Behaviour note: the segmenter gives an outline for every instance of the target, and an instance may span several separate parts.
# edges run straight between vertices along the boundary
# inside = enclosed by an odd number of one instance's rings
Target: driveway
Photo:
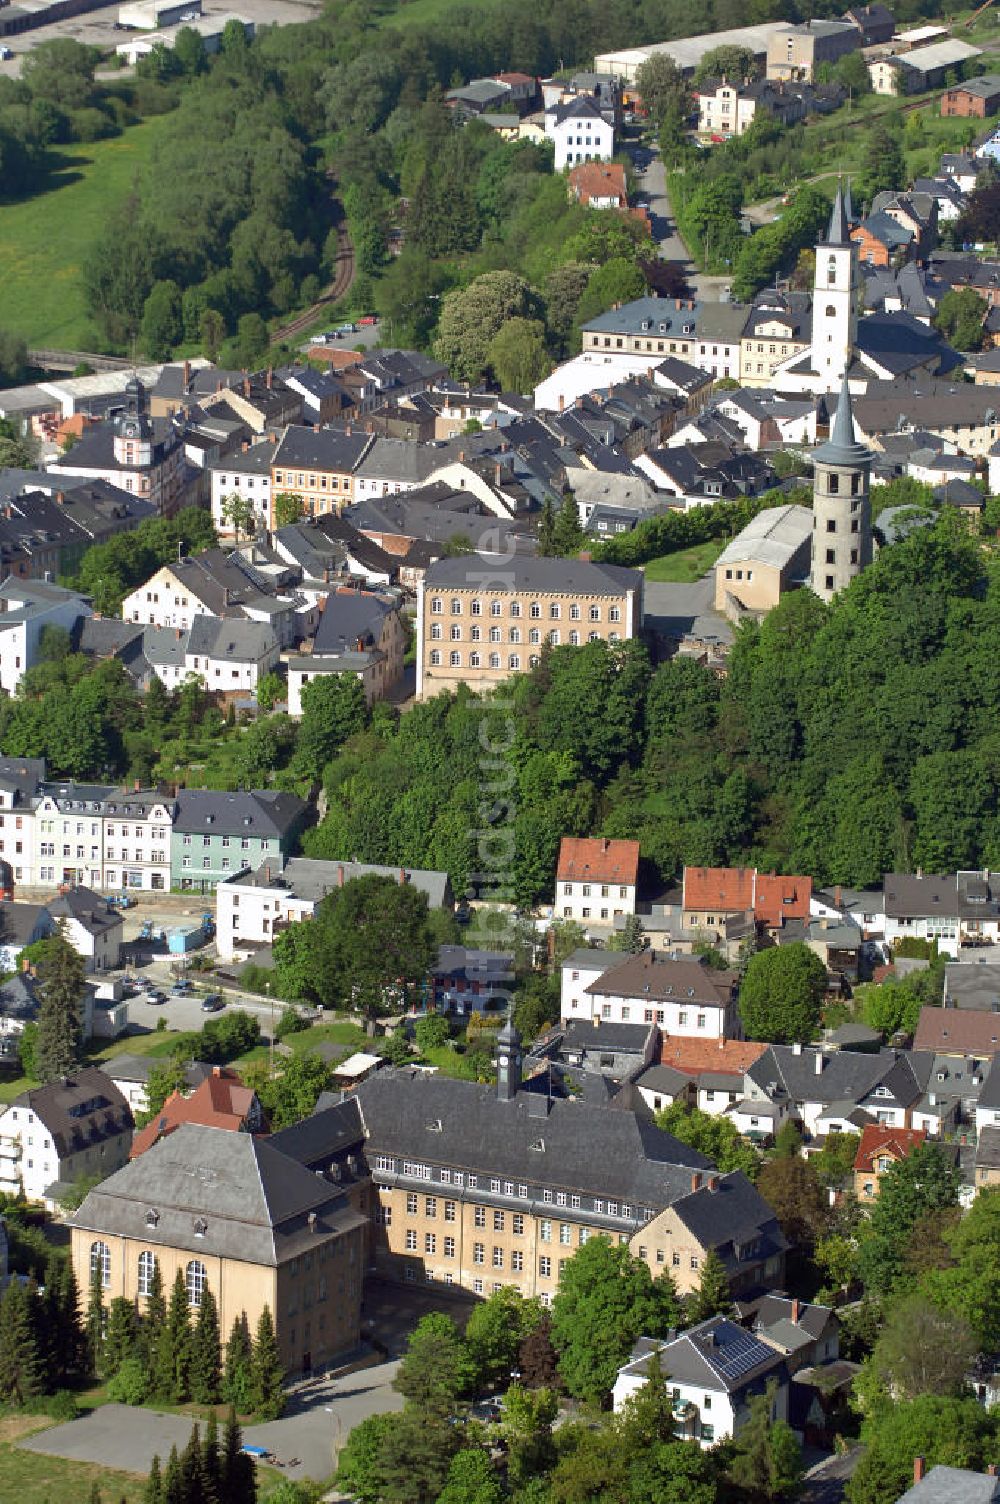
[[[401,1409],[403,1400],[390,1386],[399,1364],[393,1361],[328,1379],[318,1378],[295,1387],[289,1396],[286,1413],[280,1420],[245,1427],[244,1441],[265,1447],[283,1463],[282,1473],[293,1479],[326,1480],[335,1468],[335,1455],[354,1427],[370,1415]],[[77,1420],[42,1431],[22,1442],[25,1449],[74,1461],[98,1463],[132,1473],[147,1474],[155,1453],[165,1460],[174,1444],[182,1451],[190,1436],[193,1418],[110,1403]],[[292,1459],[297,1459],[295,1467],[286,1465]]]
[[[830,1457],[813,1468],[806,1475],[800,1497],[800,1504],[842,1504],[846,1483],[853,1474],[862,1454],[861,1447],[855,1447],[844,1454]]]
[[[666,173],[659,151],[644,147],[632,148],[632,154],[636,167],[643,170],[637,174],[637,201],[649,208],[653,237],[657,245],[660,258],[680,263],[685,270],[688,284],[697,298],[703,301],[720,301],[723,288],[731,282],[731,275],[710,275],[697,271],[692,264],[687,248],[678,233],[667,190]]]

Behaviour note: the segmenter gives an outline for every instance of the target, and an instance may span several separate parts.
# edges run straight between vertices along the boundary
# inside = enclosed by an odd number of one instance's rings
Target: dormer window
[[[207,1220],[203,1217],[197,1217],[194,1221],[193,1226],[194,1236],[201,1238],[207,1234]]]
[[[158,1225],[159,1217],[159,1212],[154,1208],[149,1208],[146,1213],[145,1220],[147,1227],[154,1228]]]

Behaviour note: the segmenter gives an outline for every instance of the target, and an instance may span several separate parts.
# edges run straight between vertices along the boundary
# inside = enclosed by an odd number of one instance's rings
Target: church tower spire
[[[860,282],[856,247],[850,239],[849,188],[845,199],[843,185],[839,183],[826,235],[817,247],[813,299],[812,368],[822,380],[822,389],[833,392],[842,380],[849,366],[856,334]]]
[[[811,555],[813,591],[826,602],[852,582],[872,561],[872,539],[869,488],[873,454],[856,438],[849,385],[844,375],[829,440],[814,451],[814,517]]]

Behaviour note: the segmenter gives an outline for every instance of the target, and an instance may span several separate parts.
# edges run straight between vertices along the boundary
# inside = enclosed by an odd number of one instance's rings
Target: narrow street
[[[686,247],[677,230],[667,190],[665,167],[658,149],[637,146],[630,149],[636,167],[638,203],[648,206],[653,234],[660,258],[679,263],[685,270],[689,286],[696,297],[704,301],[719,301],[723,290],[730,282],[729,276],[712,276],[695,270]]]

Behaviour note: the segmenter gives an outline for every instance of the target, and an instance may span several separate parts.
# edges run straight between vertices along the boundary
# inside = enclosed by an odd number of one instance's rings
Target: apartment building
[[[329,512],[340,512],[355,499],[355,473],[375,441],[372,435],[347,429],[313,429],[294,425],[284,431],[272,459],[270,492],[271,504],[270,530],[277,528],[276,499],[280,494],[292,494],[300,499],[305,517],[319,516]]]
[[[39,887],[78,886],[108,890],[132,888],[148,891],[168,891],[170,884],[170,835],[176,801],[155,790],[124,791],[116,786],[79,784],[71,781],[40,783],[32,800],[32,819],[25,822],[26,883]]]
[[[271,860],[278,869],[290,855],[308,813],[308,804],[296,795],[272,790],[222,792],[184,788],[177,795],[175,816],[171,832],[171,886],[185,891],[212,892],[219,881],[248,867],[254,869]]]
[[[106,1176],[126,1162],[132,1142],[133,1117],[125,1099],[106,1073],[88,1066],[59,1081],[21,1093],[0,1114],[0,1190],[9,1195],[25,1194],[30,1200],[52,1203],[60,1186],[67,1186],[82,1176]]]
[[[735,973],[715,970],[694,957],[670,957],[654,950],[646,950],[607,970],[569,997],[569,1017],[613,1024],[631,1023],[656,1024],[668,1035],[720,1040],[738,1036],[741,1031],[738,1009],[738,978]]]
[[[635,913],[639,857],[639,841],[564,837],[561,842],[556,878],[556,897],[552,912],[562,918],[588,924],[612,926],[617,917]]]
[[[703,311],[700,303],[686,299],[647,296],[608,310],[586,323],[582,331],[582,350],[618,351],[633,354],[676,355],[695,361],[698,325]]]
[[[709,1248],[721,1257],[734,1292],[781,1281],[786,1244],[772,1210],[742,1174],[717,1175],[699,1154],[627,1110],[615,1111],[583,1101],[558,1100],[522,1081],[521,1041],[510,1023],[497,1038],[497,1087],[403,1071],[381,1071],[359,1086],[354,1095],[366,1132],[366,1152],[376,1197],[371,1261],[378,1276],[403,1283],[435,1284],[485,1296],[508,1284],[550,1305],[566,1262],[589,1238],[602,1235],[630,1249],[655,1275],[669,1269],[682,1295],[696,1288]]]
[[[427,569],[417,593],[417,695],[419,699],[462,684],[481,691],[531,669],[539,660],[543,644],[578,646],[595,640],[616,644],[638,635],[642,622],[642,572],[581,560],[538,558],[507,559],[498,555],[473,554],[438,560]]]

